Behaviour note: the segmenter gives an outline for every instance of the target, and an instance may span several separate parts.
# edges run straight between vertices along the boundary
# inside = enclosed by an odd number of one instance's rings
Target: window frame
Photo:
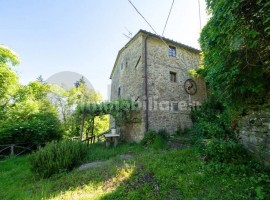
[[[171,102],[171,111],[177,112],[178,110],[179,112],[179,107],[177,102]],[[176,108],[176,109],[175,110],[175,108]]]
[[[170,71],[170,82],[176,83],[177,81],[177,73],[172,71]],[[172,79],[172,77],[173,77],[173,78]]]
[[[176,47],[172,46],[169,46],[168,52],[168,56],[172,57],[176,57]]]

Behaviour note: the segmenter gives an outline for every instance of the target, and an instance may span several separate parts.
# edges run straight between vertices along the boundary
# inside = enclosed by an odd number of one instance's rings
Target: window
[[[121,70],[123,70],[123,67],[124,65],[122,61],[121,66]]]
[[[135,66],[135,70],[136,69],[140,61],[141,57],[142,56],[140,56]]]
[[[121,96],[121,87],[119,85],[118,90],[118,98],[122,97]]]
[[[171,110],[174,111],[178,111],[178,103],[172,103],[171,106]]]
[[[172,82],[176,82],[176,73],[174,72],[170,72],[170,81]]]
[[[176,57],[176,48],[172,46],[169,46],[169,48],[168,55],[174,57]]]

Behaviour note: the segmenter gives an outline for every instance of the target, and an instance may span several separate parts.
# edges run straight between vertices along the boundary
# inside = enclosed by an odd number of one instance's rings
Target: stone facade
[[[141,123],[123,125],[121,132],[125,139],[133,141],[139,141],[144,137],[144,133],[147,128],[156,130],[165,129],[170,132],[176,131],[179,126],[183,127],[190,127],[192,123],[189,115],[191,106],[200,105],[206,98],[206,88],[204,82],[199,79],[194,80],[197,87],[197,92],[193,95],[189,95],[184,88],[185,81],[191,78],[188,71],[199,67],[200,61],[200,51],[187,46],[165,38],[160,38],[158,36],[148,32],[140,30],[127,44],[126,46],[119,51],[111,76],[112,81],[111,92],[111,100],[115,100],[119,98],[136,100],[141,105],[140,113],[142,121]],[[169,48],[172,54],[168,55]],[[113,118],[110,123],[113,125]],[[148,110],[146,108],[148,101]]]
[[[253,154],[261,161],[263,161],[265,165],[269,166],[270,168],[270,112],[255,112],[246,116],[241,120],[239,124],[240,130],[238,135],[241,143]]]

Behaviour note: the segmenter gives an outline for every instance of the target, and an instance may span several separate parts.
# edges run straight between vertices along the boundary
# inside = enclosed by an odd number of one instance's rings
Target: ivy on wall
[[[208,10],[212,16],[207,24],[203,29],[200,38],[200,42],[203,53],[204,67],[198,71],[209,85],[212,92],[218,96],[225,104],[230,105],[246,106],[262,104],[269,100],[270,78],[270,1],[266,0],[206,0],[207,4]]]
[[[80,104],[77,108],[77,112],[80,114],[84,114],[90,117],[90,118],[94,118],[96,116],[100,116],[109,114],[110,115],[114,117],[117,126],[121,126],[124,123],[130,123],[139,122],[137,118],[136,117],[136,113],[138,110],[138,105],[137,103],[130,100],[125,100],[121,99],[117,101],[108,102],[94,103],[86,103]]]

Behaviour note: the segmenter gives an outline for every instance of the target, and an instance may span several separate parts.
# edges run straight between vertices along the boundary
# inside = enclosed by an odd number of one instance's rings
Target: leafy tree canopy
[[[12,93],[13,93],[15,89],[18,84],[18,78],[16,74],[11,67],[12,64],[14,66],[19,64],[20,62],[18,57],[16,54],[6,47],[2,45],[0,45],[0,106],[4,106],[7,102],[7,100]]]

